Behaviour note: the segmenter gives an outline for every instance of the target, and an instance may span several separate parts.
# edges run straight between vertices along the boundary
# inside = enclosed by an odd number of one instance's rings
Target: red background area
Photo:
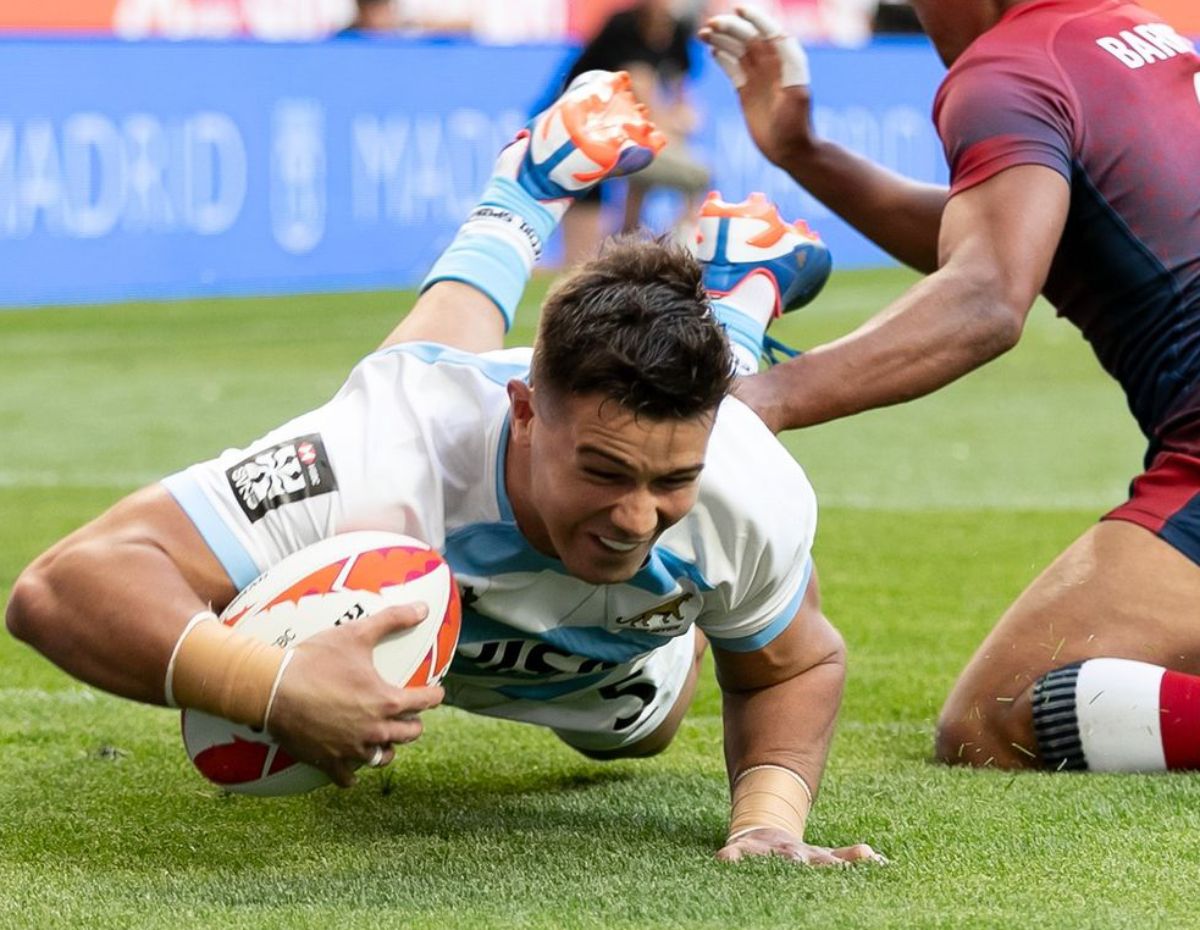
[[[1200,36],[1200,4],[1195,0],[1142,0],[1143,6],[1158,13],[1167,21],[1186,34],[1195,37]]]
[[[111,30],[116,0],[54,0],[50,2],[33,3],[28,0],[0,0],[0,28],[15,31],[58,31],[62,30],[106,32]]]
[[[35,3],[30,0],[0,0],[0,31],[85,31],[106,32],[111,30],[116,0],[57,0]],[[569,29],[574,36],[587,37],[595,31],[613,9],[631,4],[632,0],[570,0]],[[1141,0],[1144,6],[1158,13],[1184,33],[1194,37],[1200,36],[1200,4],[1195,0]],[[802,5],[812,0],[783,0],[787,3]]]

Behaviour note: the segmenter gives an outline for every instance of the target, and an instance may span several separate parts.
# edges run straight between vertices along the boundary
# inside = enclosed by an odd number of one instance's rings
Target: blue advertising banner
[[[0,42],[0,85],[9,89],[0,106],[0,305],[410,286],[418,281],[466,215],[489,175],[496,153],[526,119],[571,50],[560,46],[481,47],[465,42],[370,41],[347,39],[318,44],[179,43],[54,40]],[[912,176],[943,181],[945,168],[927,114],[942,69],[924,42],[898,40],[856,52],[820,48],[812,53],[821,132]],[[706,120],[696,146],[711,159],[715,185],[730,199],[758,189],[781,201],[785,214],[811,220],[830,244],[841,268],[881,263],[883,256],[834,219],[757,153],[742,124],[734,95],[719,72],[705,62],[693,91]]]

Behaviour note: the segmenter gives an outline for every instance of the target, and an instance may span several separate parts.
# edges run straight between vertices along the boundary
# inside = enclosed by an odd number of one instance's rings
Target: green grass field
[[[724,833],[726,809],[717,690],[709,675],[674,747],[653,761],[598,764],[575,755],[547,733],[441,709],[427,717],[427,732],[389,771],[365,773],[356,788],[270,802],[227,796],[203,782],[183,755],[176,714],[123,702],[82,686],[0,632],[0,927],[461,927],[484,928],[1083,927],[1194,926],[1200,823],[1200,781],[1193,777],[1082,777],[948,770],[928,762],[935,716],[952,679],[999,612],[1055,553],[1121,497],[1140,460],[1141,444],[1116,388],[1105,379],[1075,332],[1040,308],[1014,353],[931,399],[786,437],[810,473],[823,506],[817,548],[826,608],[850,643],[850,682],[823,794],[810,822],[810,840],[830,844],[867,840],[893,859],[890,867],[817,872],[772,860],[722,866],[711,858]],[[130,490],[232,444],[240,444],[330,395],[354,361],[377,343],[413,297],[394,293],[0,312],[0,596],[37,552]],[[899,292],[909,279],[901,272],[841,274],[817,307],[779,328],[783,337],[809,343],[836,335]]]

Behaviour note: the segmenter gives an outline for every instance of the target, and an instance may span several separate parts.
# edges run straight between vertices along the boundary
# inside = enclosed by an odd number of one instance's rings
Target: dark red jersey
[[[1035,0],[1009,10],[998,24],[976,40],[952,66],[938,94],[933,114],[951,167],[952,194],[977,185],[1009,167],[1032,164],[1058,171],[1071,185],[1069,218],[1045,288],[1046,297],[1083,332],[1105,369],[1120,382],[1142,430],[1149,436],[1200,381],[1200,61],[1191,42],[1145,9],[1127,0]]]

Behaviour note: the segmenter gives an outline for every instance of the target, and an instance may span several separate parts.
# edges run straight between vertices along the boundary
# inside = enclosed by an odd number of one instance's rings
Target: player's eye
[[[624,476],[616,472],[603,469],[591,468],[585,468],[584,472],[587,476],[600,483],[615,483],[624,479]]]
[[[692,474],[677,475],[665,476],[654,483],[665,490],[677,490],[689,487],[695,483],[699,476]]]

